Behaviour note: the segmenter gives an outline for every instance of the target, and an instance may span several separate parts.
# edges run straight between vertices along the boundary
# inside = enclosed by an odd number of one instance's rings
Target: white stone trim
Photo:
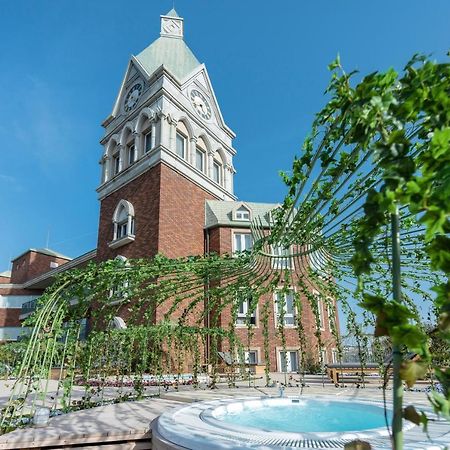
[[[114,240],[108,243],[108,246],[114,249],[123,246],[132,242],[135,240],[135,235],[127,235],[119,239]]]
[[[0,295],[0,308],[13,308],[20,309],[22,306],[22,304],[35,299],[39,297],[39,295]]]

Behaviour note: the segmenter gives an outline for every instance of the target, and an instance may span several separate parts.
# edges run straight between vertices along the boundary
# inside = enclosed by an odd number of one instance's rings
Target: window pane
[[[117,238],[120,238],[126,236],[127,232],[127,222],[122,222],[124,223],[119,223],[118,226]]]
[[[286,352],[280,352],[281,372],[287,372],[287,357]]]
[[[220,184],[221,182],[221,167],[218,163],[214,162],[213,165],[213,179],[215,182]]]
[[[176,154],[182,158],[186,157],[185,156],[185,141],[186,141],[185,137],[178,133],[177,132],[176,139]]]
[[[257,352],[255,351],[247,351],[243,354],[245,354],[245,362],[248,364],[257,364]]]
[[[291,351],[290,353],[289,351],[290,361],[290,366],[291,364],[290,370],[294,372],[298,371],[298,356],[297,352]]]
[[[234,248],[235,252],[239,252],[243,250],[241,243],[241,235],[239,234],[234,234]]]
[[[245,234],[244,236],[245,246],[245,250],[251,250],[252,246],[252,236],[249,234]]]
[[[134,144],[132,144],[128,147],[129,161],[129,165],[133,164],[135,162],[136,158],[136,149]]]
[[[149,133],[145,134],[145,153],[149,152],[151,149],[151,132],[147,132]]]
[[[119,154],[117,154],[113,156],[114,172],[115,175],[119,173],[120,169],[120,158]]]
[[[204,170],[204,153],[200,150],[197,149],[196,152],[196,168],[201,171],[203,172]]]
[[[291,314],[295,313],[294,312],[294,307],[293,294],[291,293],[285,295],[285,305],[286,313]]]
[[[120,222],[125,222],[127,221],[128,213],[126,208],[122,205],[120,209],[119,213],[117,216],[117,222],[122,223]]]

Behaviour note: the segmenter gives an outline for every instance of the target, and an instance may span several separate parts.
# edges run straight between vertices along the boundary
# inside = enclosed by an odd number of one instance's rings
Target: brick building
[[[251,248],[250,222],[257,218],[266,224],[272,211],[277,205],[238,201],[233,191],[234,164],[233,132],[225,123],[205,65],[199,62],[183,40],[184,21],[173,9],[166,15],[161,16],[161,33],[158,39],[129,61],[124,78],[112,111],[102,124],[105,131],[101,143],[104,149],[101,161],[101,181],[97,190],[100,206],[97,249],[73,260],[47,250],[31,250],[14,261],[10,280],[0,285],[0,293],[7,288],[35,298],[60,270],[81,265],[92,259],[100,261],[118,257],[127,258],[151,257],[160,253],[172,258],[214,252],[228,254]],[[298,336],[294,331],[292,299],[286,297],[285,316],[287,332],[287,371],[296,371],[299,365],[298,348]],[[274,334],[271,364],[273,370],[282,370],[281,343],[275,336],[277,311],[276,294],[270,324]],[[247,358],[253,362],[262,363],[262,334],[256,314],[254,340]],[[19,300],[13,302],[6,308],[0,304],[0,327],[5,327],[7,323],[17,324]],[[322,335],[329,348],[323,349],[327,359],[333,358],[333,342],[325,308],[322,308]],[[313,346],[314,322],[312,312],[306,305],[304,314],[306,330]],[[246,313],[246,304],[242,304],[239,309],[238,322]],[[2,319],[2,310],[9,311],[13,309],[18,311],[9,313],[11,319]],[[32,256],[44,262],[30,266]],[[23,269],[15,268],[22,263]]]

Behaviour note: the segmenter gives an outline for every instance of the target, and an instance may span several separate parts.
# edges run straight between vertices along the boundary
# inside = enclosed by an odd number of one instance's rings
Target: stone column
[[[156,126],[155,119],[153,119],[151,123],[151,148],[152,150],[155,148],[156,142]]]
[[[127,219],[127,235],[132,234],[131,232],[132,230],[132,226],[131,221],[132,223],[132,218],[131,214],[128,214]]]
[[[236,172],[232,165],[228,163],[225,165],[224,172],[224,187],[231,193],[233,193],[233,176]]]
[[[120,144],[118,145],[119,149],[119,172],[123,170],[127,167],[126,160],[126,145]]]
[[[102,167],[102,178],[101,182],[104,183],[109,180],[110,176],[110,159],[108,155],[105,155],[102,159],[101,163]]]
[[[159,144],[167,148],[170,148],[170,126],[167,120],[167,116],[161,111],[158,111],[158,116],[160,124],[160,140]]]
[[[196,146],[198,138],[194,136],[189,139],[188,148],[188,156],[187,160],[189,161],[191,165],[195,167],[196,161]],[[206,165],[206,160],[205,163]]]
[[[144,143],[143,134],[142,132],[138,132],[135,130],[133,130],[132,133],[134,141],[136,156],[136,160],[137,160],[143,156],[144,152]]]
[[[207,155],[207,172],[206,172],[209,178],[213,179],[213,164],[215,151],[211,150],[208,150]]]
[[[176,152],[176,132],[178,121],[174,119],[173,119],[169,114],[167,119],[170,126],[170,134],[169,147],[175,154]],[[185,152],[189,151],[185,148]],[[186,153],[185,155],[185,159],[187,157]]]

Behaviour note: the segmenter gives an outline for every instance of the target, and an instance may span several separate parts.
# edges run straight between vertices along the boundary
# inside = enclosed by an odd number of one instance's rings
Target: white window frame
[[[242,252],[251,250],[253,247],[253,238],[251,233],[247,231],[234,231],[232,234],[232,241],[233,255],[237,255]],[[241,248],[246,246],[245,245],[246,241],[246,236],[250,236],[250,248],[242,250],[237,250],[236,241],[238,235],[241,244]]]
[[[339,364],[339,353],[337,349],[336,348],[332,348],[331,350],[331,354],[332,364]]]
[[[144,150],[144,154],[145,154],[149,153],[152,149],[152,132],[151,127],[150,129],[144,132],[143,134],[144,140],[143,138]],[[147,144],[149,141],[149,147]]]
[[[129,167],[130,166],[133,165],[137,160],[137,149],[135,141],[131,141],[127,146],[128,162]]]
[[[300,357],[298,349],[287,348],[285,349],[281,348],[277,348],[277,356],[278,372],[283,373],[298,373],[300,369]],[[297,366],[295,370],[289,370],[283,371],[283,359],[282,354],[284,353],[288,353],[290,358],[292,352],[296,355],[296,366]],[[288,368],[287,361],[286,362],[286,369]],[[292,365],[290,359],[290,366]]]
[[[313,294],[316,299],[317,303],[318,316],[319,320],[319,328],[321,331],[325,331],[325,326],[324,307],[324,303],[318,291],[313,291]]]
[[[212,177],[213,181],[220,185],[222,185],[222,181],[223,177],[222,172],[222,164],[218,161],[214,159],[213,162],[212,172]],[[217,173],[218,175],[217,180],[216,177],[216,166],[218,169]]]
[[[114,176],[120,173],[121,169],[121,165],[120,150],[112,155],[113,165],[113,176]]]
[[[289,288],[293,298],[292,297],[293,313],[288,313],[286,309],[287,303],[286,298],[283,305],[285,310],[284,317],[284,321],[283,328],[295,328],[297,324],[296,323],[297,313],[295,303],[295,291],[293,288]],[[274,299],[275,327],[278,328],[279,324],[279,306],[278,295],[282,294],[286,297],[287,293],[280,289],[277,289],[274,293]],[[286,318],[292,318],[293,324],[286,324]]]
[[[251,218],[251,212],[249,208],[244,205],[240,205],[234,212],[234,220],[239,221],[241,221],[250,222]],[[245,212],[243,211],[241,210],[245,210]],[[246,215],[247,217],[244,216]]]
[[[115,286],[109,290],[109,303],[110,305],[114,305],[119,304],[126,300],[127,296],[127,292],[123,292],[121,298],[117,298],[116,300],[111,300],[111,299],[117,296],[118,297],[120,296],[116,294],[124,290],[128,289],[129,285],[129,281],[125,281],[121,286]],[[119,260],[123,262],[124,266],[127,267],[129,266],[129,263],[126,257],[121,255],[117,255],[119,256],[116,256],[115,260]]]
[[[294,270],[294,264],[292,256],[291,258],[292,252],[292,247],[286,248],[279,246],[275,246],[271,245],[271,252],[274,257],[272,259],[272,268],[276,270]]]
[[[122,199],[116,207],[113,217],[113,224],[114,228],[113,233],[113,239],[108,245],[112,248],[116,248],[129,243],[135,240],[135,216],[134,209],[133,205],[129,202]],[[119,222],[119,217],[123,209],[126,213],[126,220],[120,220]]]
[[[175,147],[176,145],[175,151],[176,155],[181,158],[184,159],[186,159],[187,150],[187,146],[188,138],[181,131],[177,130],[176,132]],[[183,143],[183,155],[179,155],[178,150],[178,145],[179,139],[180,137]]]
[[[236,301],[238,305],[238,309],[236,313],[236,319],[235,324],[236,328],[248,328],[247,321],[250,318],[250,325],[253,329],[258,327],[258,304],[255,310],[249,317],[248,313],[251,300],[248,296],[244,299],[241,300],[240,295],[240,291],[235,295],[237,295]],[[241,302],[244,310],[240,313],[239,309]],[[244,293],[248,291],[243,290],[239,290]],[[254,323],[251,323],[251,319],[253,319]]]
[[[201,147],[196,146],[195,151],[195,168],[201,172],[203,173],[205,172],[206,164],[205,165],[206,159],[206,155],[205,151],[200,148]],[[200,153],[201,155],[201,167],[200,169],[197,165],[197,157]]]

